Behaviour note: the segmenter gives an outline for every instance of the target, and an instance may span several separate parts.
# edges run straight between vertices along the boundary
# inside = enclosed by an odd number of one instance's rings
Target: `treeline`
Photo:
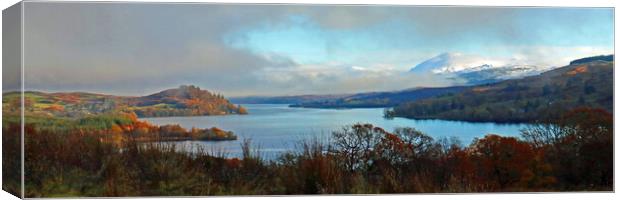
[[[236,140],[237,136],[231,131],[226,131],[215,127],[202,129],[194,127],[188,130],[177,124],[155,125],[139,120],[135,113],[118,113],[114,114],[104,114],[81,118],[73,122],[78,124],[72,125],[62,124],[56,125],[38,126],[50,130],[59,130],[53,127],[73,127],[73,129],[65,132],[75,131],[106,134],[113,136],[114,142],[120,142],[120,140],[125,140],[129,137],[134,140],[142,142],[147,141],[170,141],[193,140],[219,141],[222,140]]]
[[[604,55],[589,57],[579,59],[571,61],[570,64],[570,65],[577,64],[581,64],[594,61],[606,61],[610,62],[614,61],[614,56],[613,54],[611,55]]]
[[[490,192],[551,191],[613,191],[613,116],[602,109],[581,108],[569,112],[553,123],[534,125],[523,131],[522,138],[488,135],[465,147],[455,138],[435,139],[412,128],[398,128],[391,132],[369,124],[357,124],[332,133],[331,138],[326,142],[316,140],[303,142],[299,150],[283,154],[276,160],[263,160],[247,140],[242,143],[244,157],[228,159],[222,157],[225,153],[200,151],[180,152],[175,146],[162,143],[139,144],[132,136],[131,131],[126,132],[127,139],[120,146],[102,140],[110,135],[80,132],[52,133],[26,126],[26,197],[78,196],[156,196],[179,195],[242,195],[378,193]],[[19,149],[19,144],[15,140],[20,126],[13,124],[4,127],[3,147],[10,149]],[[3,155],[3,170],[10,171],[19,168],[19,157]],[[9,191],[17,191],[18,182],[10,175],[5,177],[3,188]]]
[[[445,95],[401,104],[385,112],[385,117],[402,117],[418,119],[440,119],[485,122],[533,122],[551,119],[558,119],[565,110],[584,106],[601,108],[613,113],[613,62],[597,61],[584,64],[567,66],[546,72],[540,75],[472,87],[460,93]]]
[[[247,110],[240,105],[236,106],[232,104],[222,105],[213,104],[209,103],[203,103],[200,105],[195,105],[189,106],[181,104],[160,105],[139,107],[130,107],[126,110],[133,112],[140,117],[159,117],[182,116],[196,116],[215,115],[238,114],[247,114]]]
[[[468,87],[462,86],[453,86],[455,87],[431,88],[414,88],[405,90],[388,92],[372,92],[349,95],[338,98],[327,99],[303,102],[299,103],[291,104],[291,107],[322,108],[378,108],[395,106],[402,103],[424,99],[442,95],[461,92]]]
[[[25,122],[37,131],[43,131],[53,133],[66,134],[72,132],[99,134],[105,134],[114,139],[114,142],[118,143],[126,139],[128,133],[134,138],[139,141],[168,141],[191,140],[207,140],[211,141],[228,140],[236,140],[237,136],[233,132],[220,129],[216,127],[202,129],[196,128],[186,129],[177,124],[155,125],[138,119],[135,113],[120,113],[113,113],[101,114],[75,119],[71,118],[49,117],[27,114],[25,117]],[[3,118],[3,127],[19,123],[20,117],[12,115]]]

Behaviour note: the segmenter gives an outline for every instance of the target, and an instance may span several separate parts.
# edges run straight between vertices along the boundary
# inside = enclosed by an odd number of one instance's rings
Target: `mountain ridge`
[[[419,87],[395,91],[375,92],[359,93],[340,98],[323,100],[324,101],[315,101],[296,104],[291,105],[291,107],[320,108],[378,108],[391,107],[409,101],[413,101],[432,97],[442,95],[459,92],[465,88],[462,86],[455,86],[451,87]]]
[[[451,87],[418,87],[392,91],[385,91],[365,92],[349,94],[308,95],[274,96],[259,96],[237,97],[231,98],[231,102],[242,104],[287,104],[291,107],[318,108],[381,108],[394,106],[402,102],[430,97],[443,94],[457,92],[464,88],[463,86],[455,86]]]
[[[564,110],[584,106],[603,109],[609,112],[613,112],[613,68],[614,62],[589,57],[588,62],[572,62],[573,64],[547,71],[537,75],[469,87],[460,93],[400,104],[385,114],[389,117],[401,117],[419,119],[439,119],[484,122],[533,122],[558,118]]]
[[[464,82],[465,85],[473,85],[496,82],[498,81],[535,75],[553,68],[551,67],[542,67],[523,63],[513,59],[505,60],[488,58],[472,55],[468,55],[460,53],[443,53],[420,63],[409,70],[410,73],[425,74],[442,75],[451,80],[458,82]]]

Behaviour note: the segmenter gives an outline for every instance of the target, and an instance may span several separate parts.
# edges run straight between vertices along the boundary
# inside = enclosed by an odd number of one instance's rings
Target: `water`
[[[157,125],[170,124],[178,124],[188,129],[193,127],[202,128],[216,127],[232,131],[239,136],[237,141],[193,141],[173,142],[184,148],[191,148],[200,147],[210,152],[224,153],[229,157],[239,157],[241,153],[241,142],[245,137],[252,140],[253,147],[260,147],[261,154],[268,158],[272,158],[285,151],[295,150],[301,140],[308,139],[326,140],[332,131],[342,129],[343,126],[359,123],[370,123],[390,131],[397,127],[413,127],[437,139],[443,137],[458,137],[464,145],[468,145],[475,137],[482,137],[487,134],[492,133],[505,136],[518,136],[521,128],[525,128],[526,124],[471,123],[467,122],[439,120],[416,120],[401,118],[387,119],[383,118],[383,109],[379,108],[349,109],[327,109],[291,108],[283,104],[248,104],[243,106],[247,108],[250,114],[245,115],[175,117],[149,118],[142,118]]]

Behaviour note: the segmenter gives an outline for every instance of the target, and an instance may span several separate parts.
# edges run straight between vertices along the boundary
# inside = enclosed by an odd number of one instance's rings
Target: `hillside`
[[[256,96],[231,98],[231,101],[235,103],[248,104],[288,104],[292,107],[319,108],[370,108],[391,107],[405,102],[432,97],[449,93],[454,93],[459,92],[466,87],[457,86],[459,87],[431,88],[415,88],[399,91],[377,92],[371,92],[351,94],[317,95],[278,96],[270,97],[262,97]]]
[[[613,62],[594,58],[587,58],[588,62],[579,61],[567,66],[548,71],[538,75],[517,79],[503,81],[496,83],[469,87],[461,93],[441,96],[418,101],[405,103],[395,107],[390,111],[386,113],[386,117],[403,117],[419,119],[439,119],[473,121],[512,122],[531,122],[557,118],[565,111],[578,107],[584,107],[601,108],[613,113]]]
[[[135,98],[130,98],[128,102],[128,110],[135,112],[139,116],[147,117],[148,116],[154,117],[165,116],[191,116],[214,115],[239,114],[247,114],[247,111],[243,107],[235,105],[221,95],[217,94],[213,94],[207,91],[194,86],[181,86],[178,88],[170,89],[151,95]]]
[[[401,91],[381,92],[360,93],[339,98],[316,101],[305,102],[291,105],[293,107],[324,108],[364,108],[387,107],[394,106],[405,102],[428,98],[436,96],[460,92],[466,87],[446,87],[444,88],[415,88]]]
[[[237,106],[231,103],[221,95],[211,93],[194,86],[180,86],[179,88],[171,89],[147,96],[135,97],[118,96],[99,94],[75,92],[69,93],[59,93],[25,92],[25,106],[27,114],[43,116],[74,117],[82,117],[104,113],[125,112],[132,112],[141,117],[187,116],[214,115],[237,114],[246,114],[247,112],[243,107]],[[4,93],[3,104],[3,111],[10,112],[16,112],[18,108],[19,98],[19,93],[14,92]]]
[[[614,59],[614,55],[599,55],[601,56],[596,56],[583,58],[575,60],[570,62],[570,65],[588,63],[586,62],[597,61],[605,61],[612,62]]]
[[[343,94],[341,95],[302,95],[280,96],[258,96],[236,97],[230,97],[230,101],[237,104],[298,104],[317,101],[323,101],[337,99],[345,97],[350,96],[349,94]]]

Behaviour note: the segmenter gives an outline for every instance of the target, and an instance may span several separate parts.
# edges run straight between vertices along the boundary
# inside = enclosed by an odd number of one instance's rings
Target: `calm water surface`
[[[443,137],[458,137],[464,145],[468,144],[476,137],[481,137],[488,133],[492,133],[507,136],[518,136],[521,128],[525,128],[526,124],[471,123],[467,122],[436,120],[416,120],[401,118],[387,119],[383,118],[383,108],[355,109],[329,109],[291,108],[283,104],[248,104],[243,106],[247,108],[250,114],[246,115],[206,116],[150,118],[142,118],[157,125],[170,124],[178,124],[188,129],[193,127],[204,128],[216,127],[232,131],[239,136],[239,140],[214,142],[210,141],[194,141],[174,142],[181,148],[193,148],[200,147],[209,152],[225,152],[228,157],[238,157],[241,153],[240,143],[245,138],[250,138],[254,147],[260,147],[261,154],[268,158],[273,158],[280,153],[296,149],[299,145],[299,141],[306,139],[316,139],[323,140],[327,139],[332,131],[342,129],[343,126],[359,123],[370,123],[390,131],[397,127],[413,127],[437,139]]]

